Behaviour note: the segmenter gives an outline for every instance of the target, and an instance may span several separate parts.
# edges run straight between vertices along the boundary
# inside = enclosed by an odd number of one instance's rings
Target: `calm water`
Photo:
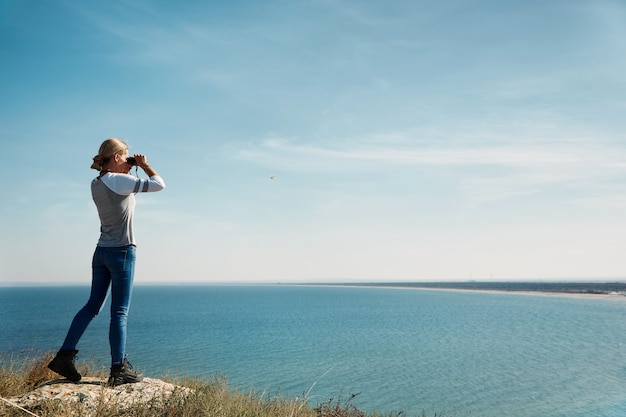
[[[264,286],[183,286],[165,287],[137,286],[129,319],[128,353],[132,364],[149,376],[158,377],[165,373],[203,377],[223,373],[234,387],[297,396],[311,389],[309,399],[313,405],[342,394],[359,393],[353,403],[363,411],[405,411],[410,415],[439,412],[454,416],[567,417],[621,417],[626,415],[626,300],[618,300],[372,288]],[[0,352],[18,352],[25,349],[57,350],[73,316],[87,299],[89,287],[52,287],[48,288],[0,288]],[[81,358],[95,357],[108,367],[108,304],[88,329],[79,346]]]

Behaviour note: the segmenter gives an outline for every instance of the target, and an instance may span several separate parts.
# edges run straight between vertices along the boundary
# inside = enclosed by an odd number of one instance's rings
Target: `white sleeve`
[[[159,191],[165,188],[164,180],[159,176],[153,176],[148,179],[142,179],[126,174],[109,173],[100,178],[106,186],[114,192],[121,195],[129,195],[133,193],[146,192],[154,192]]]

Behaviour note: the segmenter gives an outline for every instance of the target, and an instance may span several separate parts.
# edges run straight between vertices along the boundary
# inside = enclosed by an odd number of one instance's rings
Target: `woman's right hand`
[[[158,176],[158,173],[148,164],[146,155],[141,154],[135,154],[133,155],[135,158],[138,166],[150,177],[154,176]]]

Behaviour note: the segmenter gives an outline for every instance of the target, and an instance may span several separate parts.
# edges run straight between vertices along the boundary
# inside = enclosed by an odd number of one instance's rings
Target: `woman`
[[[141,373],[134,372],[126,359],[125,351],[127,320],[133,284],[136,252],[133,222],[136,193],[161,191],[165,186],[163,180],[148,163],[145,155],[135,153],[134,158],[128,158],[128,145],[119,138],[109,138],[102,143],[98,155],[94,157],[91,168],[100,171],[100,175],[91,182],[92,196],[97,208],[101,224],[101,234],[92,259],[92,283],[90,297],[86,304],[75,316],[62,346],[56,356],[48,365],[50,369],[74,382],[80,381],[81,377],[74,365],[77,344],[91,321],[99,312],[105,300],[109,287],[111,288],[111,319],[109,331],[109,338],[112,360],[111,373],[107,384],[111,386],[142,381],[143,377]],[[139,179],[129,174],[131,167],[135,164],[145,172],[149,179]]]

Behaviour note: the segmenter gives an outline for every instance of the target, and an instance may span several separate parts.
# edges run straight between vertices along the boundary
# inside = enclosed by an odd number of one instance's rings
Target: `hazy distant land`
[[[333,284],[335,285],[403,288],[420,289],[445,290],[488,291],[507,292],[556,294],[585,295],[626,296],[626,282],[542,282],[492,281],[460,281],[456,282],[383,282],[361,283],[351,283]]]

